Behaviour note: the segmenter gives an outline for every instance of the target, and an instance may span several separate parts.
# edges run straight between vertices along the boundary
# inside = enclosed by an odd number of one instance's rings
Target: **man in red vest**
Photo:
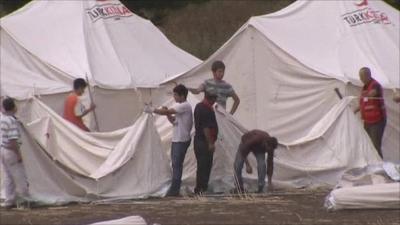
[[[81,78],[77,78],[79,79],[75,79],[73,85],[74,91],[68,95],[65,101],[64,108],[64,113],[63,117],[81,129],[85,131],[90,131],[88,127],[84,124],[82,118],[90,112],[94,110],[96,106],[92,103],[89,109],[85,108],[80,99],[80,97],[84,92],[87,86],[87,84],[85,80]]]
[[[359,72],[360,79],[364,84],[359,101],[359,108],[356,109],[355,112],[361,111],[361,117],[364,121],[364,127],[372,141],[374,146],[382,159],[382,152],[381,148],[382,140],[383,135],[386,124],[386,113],[384,101],[383,96],[383,91],[381,85],[375,80],[371,76],[371,72],[369,68],[363,66]]]

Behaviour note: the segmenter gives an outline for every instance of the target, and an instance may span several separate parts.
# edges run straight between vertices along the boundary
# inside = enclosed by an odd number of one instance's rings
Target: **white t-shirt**
[[[190,135],[193,124],[193,117],[192,108],[190,104],[186,101],[181,103],[177,103],[172,107],[176,112],[175,116],[175,120],[173,124],[173,129],[172,142],[185,142],[190,140],[191,139],[191,135]]]

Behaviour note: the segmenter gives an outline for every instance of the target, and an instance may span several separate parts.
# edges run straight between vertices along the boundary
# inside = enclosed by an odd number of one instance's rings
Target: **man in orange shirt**
[[[90,112],[94,110],[96,106],[92,103],[89,109],[85,109],[85,107],[82,103],[79,97],[83,94],[87,85],[86,81],[81,78],[79,78],[74,80],[73,85],[74,91],[68,95],[65,101],[64,109],[64,113],[63,117],[81,129],[85,131],[90,131],[86,125],[83,122],[82,118]]]

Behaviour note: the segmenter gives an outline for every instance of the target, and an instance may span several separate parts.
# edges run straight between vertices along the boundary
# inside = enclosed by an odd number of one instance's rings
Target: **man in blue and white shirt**
[[[0,160],[4,191],[5,191],[5,201],[0,205],[8,209],[13,207],[16,205],[17,189],[17,185],[20,190],[20,195],[23,197],[27,196],[28,192],[28,184],[24,168],[22,163],[22,159],[20,150],[21,142],[21,137],[19,123],[15,117],[17,110],[14,100],[10,98],[7,98],[2,102],[4,111],[1,115],[0,121],[1,131],[1,137]],[[16,181],[22,182],[17,184]]]

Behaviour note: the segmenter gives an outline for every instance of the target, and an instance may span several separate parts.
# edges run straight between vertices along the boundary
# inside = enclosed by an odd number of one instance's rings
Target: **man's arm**
[[[252,174],[252,167],[248,160],[247,156],[245,159],[246,171],[248,174]]]
[[[267,163],[267,168],[268,184],[268,190],[271,191],[273,190],[272,182],[273,170],[274,167],[273,162],[274,164],[273,159],[273,152],[268,152]]]
[[[11,139],[9,142],[9,146],[8,144],[7,149],[14,151],[18,158],[18,162],[21,162],[22,160],[22,159],[19,149],[19,144],[17,140],[18,139]]]
[[[236,93],[233,93],[232,97],[234,102],[231,109],[230,114],[232,114],[233,115],[236,111],[240,103],[240,99]]]
[[[168,109],[167,107],[161,107],[163,108],[154,109],[153,113],[154,112],[156,114],[163,115],[167,115],[165,116],[176,114],[176,110],[172,108]]]
[[[175,120],[175,116],[172,116],[178,112],[173,108],[168,109],[167,107],[161,107],[163,108],[156,109],[155,108],[153,112],[156,114],[163,115],[167,116],[167,118],[171,124],[174,124]]]
[[[215,146],[214,142],[215,142],[214,138],[213,138],[211,133],[211,129],[206,127],[207,128],[203,128],[203,131],[206,138],[206,140],[208,144],[209,151],[210,151],[214,152],[215,148]]]
[[[202,84],[197,88],[188,88],[189,91],[193,94],[198,94],[202,92],[204,92],[204,85]]]

